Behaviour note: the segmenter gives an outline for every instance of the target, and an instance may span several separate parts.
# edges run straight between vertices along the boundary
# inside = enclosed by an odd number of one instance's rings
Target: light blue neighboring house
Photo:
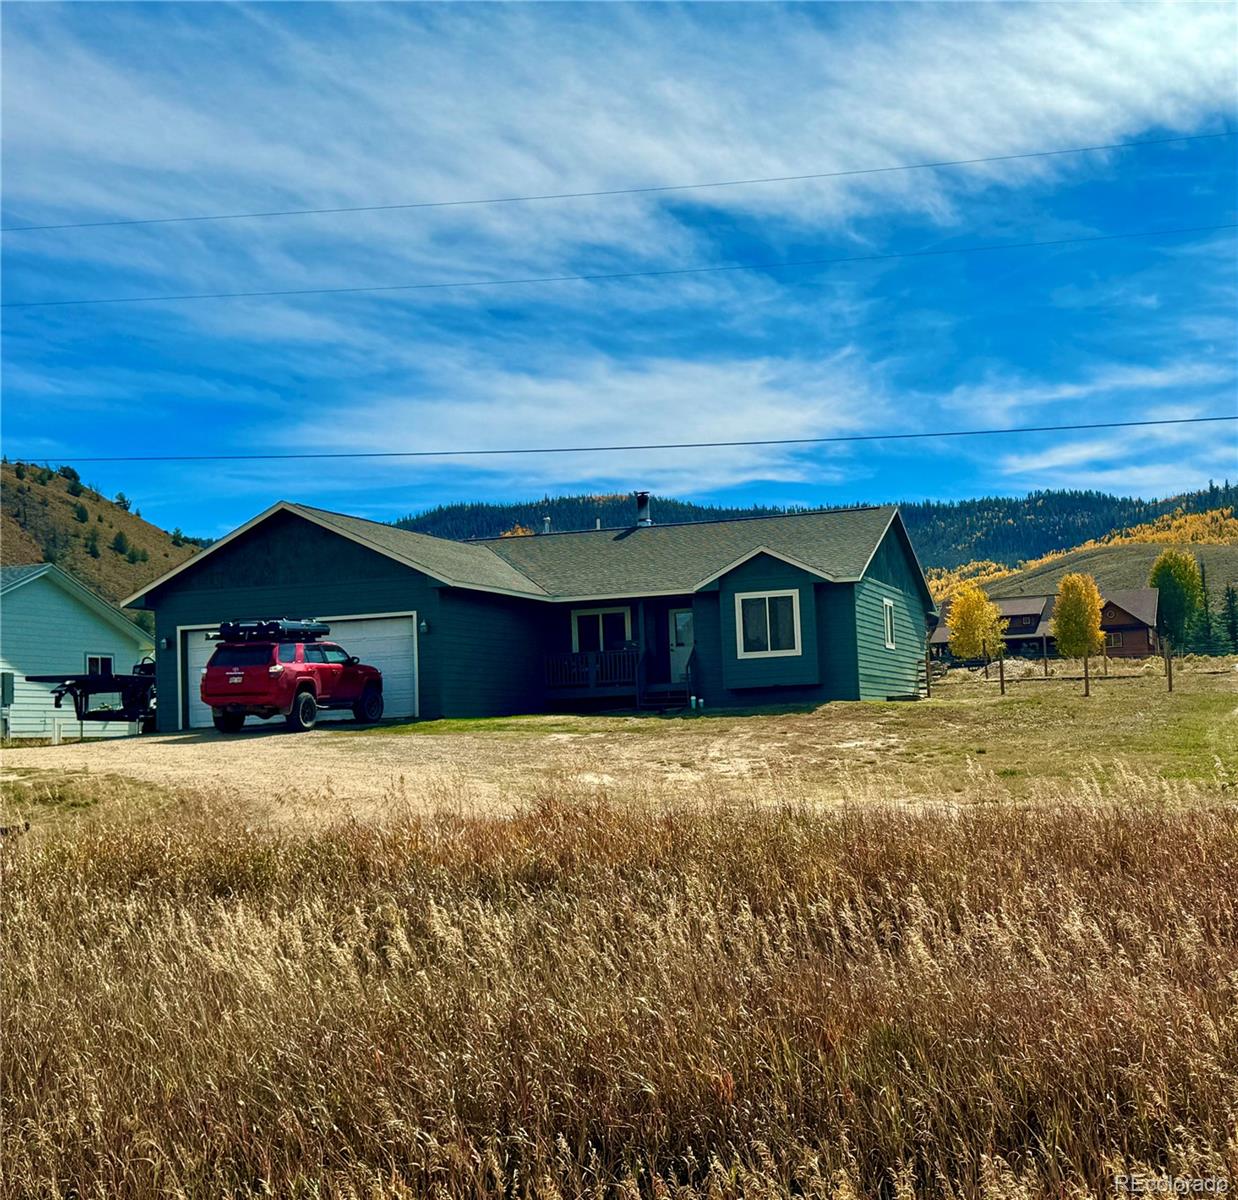
[[[68,697],[60,709],[54,707],[51,684],[26,683],[26,675],[77,674],[96,670],[127,674],[142,657],[153,653],[152,637],[82,583],[51,563],[0,567],[0,671],[5,673],[2,699],[7,702],[0,710],[5,734],[12,738],[52,738],[57,722],[62,736],[110,737],[137,731],[127,721],[89,722],[81,731]]]

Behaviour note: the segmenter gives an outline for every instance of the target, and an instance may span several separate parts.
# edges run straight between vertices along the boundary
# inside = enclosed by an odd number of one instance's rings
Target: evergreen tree
[[[1228,651],[1232,653],[1238,653],[1238,592],[1233,583],[1228,583],[1223,594],[1222,609],[1222,621],[1225,634],[1228,644]]]
[[[93,558],[99,558],[101,553],[100,549],[98,531],[92,528],[86,538],[86,552]]]
[[[123,531],[118,530],[113,539],[111,545],[112,550],[119,554],[127,555],[129,551],[129,543],[127,537]]]
[[[78,503],[75,507],[74,511],[75,519],[81,523],[89,523],[89,513],[84,504]]]

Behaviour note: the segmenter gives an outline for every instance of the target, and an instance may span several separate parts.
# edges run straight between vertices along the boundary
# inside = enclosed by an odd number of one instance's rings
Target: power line
[[[1124,239],[1219,231],[1238,228],[1238,222],[1055,239],[841,257],[583,274],[569,274],[487,280],[482,279],[406,284],[348,286],[344,287],[217,292],[0,303],[2,309],[29,309],[74,306],[185,302],[209,300],[290,297],[399,292],[459,288],[492,287],[570,282],[596,282],[741,271],[774,270],[991,252],[1106,242]]]
[[[1102,144],[954,160],[947,160],[781,176],[570,192],[339,207],[312,208],[146,218],[128,218],[97,221],[2,227],[0,232],[9,233],[290,217],[295,216],[328,215],[535,202],[660,193],[841,178],[904,171],[957,167],[1233,137],[1235,132],[1224,132]]]
[[[1238,421],[1237,414],[1192,417],[1001,428],[874,434],[860,434],[797,438],[644,444],[486,449],[354,452],[253,453],[239,454],[95,456],[57,456],[57,462],[87,464],[133,462],[198,462],[431,458],[590,453],[811,445],[988,436],[1180,425]]]

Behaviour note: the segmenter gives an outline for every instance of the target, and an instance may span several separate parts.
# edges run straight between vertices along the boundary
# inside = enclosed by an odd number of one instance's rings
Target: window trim
[[[96,659],[99,663],[99,669],[98,674],[103,674],[102,667],[103,660],[107,660],[111,665],[108,675],[115,675],[116,671],[115,666],[115,655],[111,653],[107,653],[88,652],[84,655],[85,671],[87,674],[91,674],[90,663],[91,659]]]
[[[896,649],[895,605],[893,600],[888,598],[882,598],[883,616],[883,631],[886,648],[891,650]]]
[[[631,642],[632,638],[631,606],[609,606],[591,608],[571,609],[571,637],[573,653],[580,653],[579,644],[579,633],[578,618],[586,616],[597,617],[599,622],[599,646],[604,648],[604,641],[602,635],[601,618],[606,614],[623,613],[625,621],[625,641]]]
[[[1106,649],[1115,648],[1123,648],[1123,631],[1106,631],[1105,636]]]
[[[738,659],[761,659],[803,656],[803,646],[799,589],[794,588],[734,593],[735,617],[736,651]],[[743,601],[762,598],[766,603],[767,639],[769,631],[769,599],[787,597],[792,599],[795,645],[793,649],[778,650],[748,651],[744,650],[743,625]]]

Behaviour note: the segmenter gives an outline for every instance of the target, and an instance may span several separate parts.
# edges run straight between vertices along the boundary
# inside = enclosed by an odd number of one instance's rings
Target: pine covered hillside
[[[1181,496],[1147,501],[1088,491],[1040,491],[1024,497],[996,497],[962,501],[905,503],[900,507],[924,566],[951,569],[979,560],[991,560],[1006,569],[1055,551],[1064,551],[1117,530],[1155,521],[1178,512],[1197,513],[1238,504],[1238,487],[1227,482]],[[456,539],[497,536],[512,529],[540,532],[547,515],[556,531],[591,529],[599,519],[604,527],[623,527],[634,519],[634,502],[630,494],[557,497],[509,504],[462,503],[439,507],[397,520],[399,527]],[[775,507],[727,508],[654,497],[653,518],[660,523],[728,518],[794,511]]]
[[[128,502],[122,495],[111,501],[84,484],[72,469],[4,462],[0,467],[0,512],[4,518],[0,539],[0,559],[7,565],[46,561],[55,563],[112,602],[118,601],[191,556],[199,547],[178,533],[169,534],[128,509]]]

